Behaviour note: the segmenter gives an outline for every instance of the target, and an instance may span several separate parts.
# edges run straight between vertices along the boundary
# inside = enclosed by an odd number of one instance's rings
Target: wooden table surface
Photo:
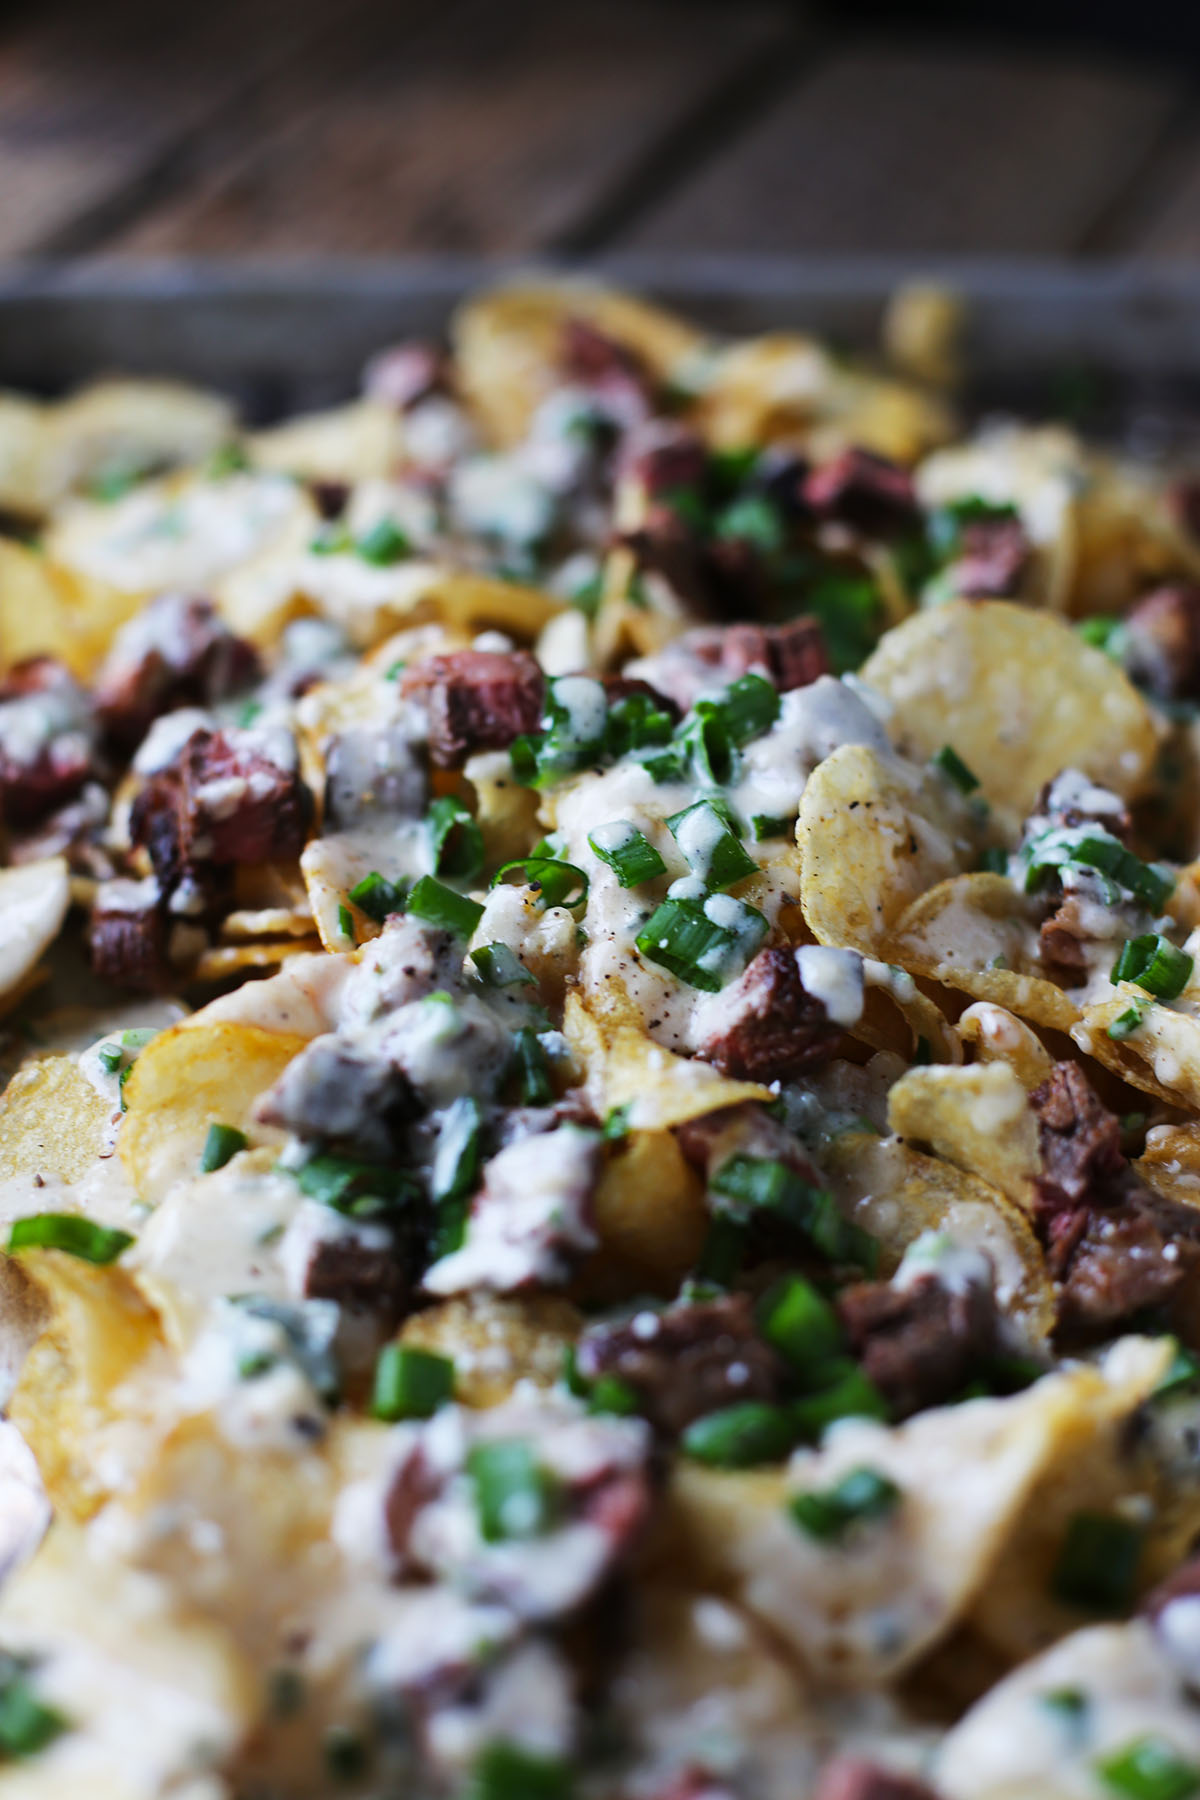
[[[1176,257],[1200,254],[1200,98],[1185,67],[1080,49],[1028,49],[990,40],[842,28],[775,0],[504,0],[208,0],[200,7],[165,7],[160,0],[39,0],[0,17],[0,258],[91,253],[114,257],[432,251],[519,253],[637,248],[737,251],[936,251]]]

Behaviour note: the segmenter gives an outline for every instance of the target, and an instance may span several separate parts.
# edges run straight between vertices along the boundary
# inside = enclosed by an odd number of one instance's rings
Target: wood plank
[[[662,204],[649,208],[625,240],[640,247],[747,250],[1068,252],[1075,249],[1165,128],[1181,97],[1182,83],[1171,75],[1152,75],[1060,56],[877,42],[835,51],[767,115]]]
[[[567,7],[544,0],[469,0],[461,7],[440,8],[438,22],[415,43],[403,33],[359,47],[358,66],[333,85],[319,61],[271,85],[252,118],[207,143],[204,169],[112,240],[113,251],[162,254],[236,252],[523,251],[559,243],[621,187],[662,139],[756,58],[766,60],[789,40],[788,9],[772,4],[686,7],[657,0],[578,0]]]
[[[223,109],[245,103],[265,70],[336,29],[327,7],[311,0],[207,0],[199,7],[162,6],[161,0],[106,0],[101,6],[50,0],[9,22],[0,45],[0,256],[85,247],[113,219],[136,204],[144,189],[163,177],[194,134]],[[340,20],[351,23],[363,0],[346,0]]]

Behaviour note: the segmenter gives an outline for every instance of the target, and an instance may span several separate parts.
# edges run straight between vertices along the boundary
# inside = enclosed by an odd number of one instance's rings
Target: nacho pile
[[[800,334],[723,342],[626,294],[531,284],[467,302],[442,345],[384,350],[346,407],[250,432],[223,401],[173,384],[108,382],[60,402],[0,404],[0,1001],[6,1086],[0,1104],[1,1800],[1017,1800],[1188,1800],[1200,1785],[1200,975],[1200,483],[1128,462],[1053,423],[962,424],[943,382],[953,359],[909,309],[891,321],[905,369],[853,364]]]

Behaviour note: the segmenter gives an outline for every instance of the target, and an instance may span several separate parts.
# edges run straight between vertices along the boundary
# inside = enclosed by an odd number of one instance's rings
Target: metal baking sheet
[[[876,345],[882,309],[899,282],[938,280],[962,295],[969,309],[968,363],[978,403],[1092,412],[1094,426],[1135,419],[1200,441],[1200,269],[979,259],[636,257],[594,260],[588,271],[636,288],[732,333],[794,327],[816,330],[853,352]],[[257,420],[348,396],[370,352],[399,336],[438,334],[462,294],[530,266],[456,259],[399,259],[390,261],[252,264],[36,264],[0,269],[0,383],[40,392],[55,392],[101,372],[174,373],[229,391]]]

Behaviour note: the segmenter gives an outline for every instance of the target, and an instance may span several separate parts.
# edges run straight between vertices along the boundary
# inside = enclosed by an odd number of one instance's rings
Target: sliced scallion
[[[793,1496],[787,1506],[793,1521],[809,1536],[821,1542],[835,1542],[843,1538],[853,1527],[885,1518],[893,1512],[902,1498],[901,1490],[882,1472],[864,1465],[849,1472],[830,1488]]]
[[[482,870],[484,861],[484,842],[479,823],[457,797],[446,795],[433,802],[426,817],[435,874],[467,882],[474,880]]]
[[[24,1217],[14,1221],[10,1229],[8,1247],[10,1254],[32,1246],[56,1249],[96,1265],[105,1265],[114,1261],[134,1241],[132,1235],[119,1229],[103,1226],[76,1214],[48,1212]]]
[[[1186,986],[1192,974],[1193,957],[1160,934],[1148,933],[1126,941],[1113,966],[1110,977],[1113,982],[1131,981],[1159,999],[1168,1000],[1176,998]]]
[[[791,1451],[796,1439],[796,1428],[788,1408],[766,1402],[745,1401],[706,1415],[692,1422],[681,1435],[681,1447],[686,1455],[712,1466],[726,1468],[745,1468],[780,1461]]]
[[[376,1365],[370,1411],[374,1417],[391,1422],[406,1419],[428,1419],[453,1397],[455,1376],[452,1360],[417,1347],[391,1343],[381,1352]]]
[[[408,898],[407,911],[409,915],[444,930],[466,938],[472,934],[483,914],[484,906],[460,894],[429,875],[420,878],[413,887]]]
[[[362,912],[376,923],[383,924],[388,916],[404,912],[409,890],[408,882],[393,883],[378,871],[372,871],[349,890],[348,899]]]
[[[588,842],[596,856],[613,870],[621,888],[633,887],[665,873],[666,865],[658,851],[638,828],[628,821],[616,820],[600,826],[589,835]]]
[[[226,1124],[214,1122],[210,1125],[203,1148],[200,1161],[200,1172],[205,1173],[215,1172],[227,1164],[237,1153],[246,1148],[248,1141],[246,1134],[237,1128]]]

